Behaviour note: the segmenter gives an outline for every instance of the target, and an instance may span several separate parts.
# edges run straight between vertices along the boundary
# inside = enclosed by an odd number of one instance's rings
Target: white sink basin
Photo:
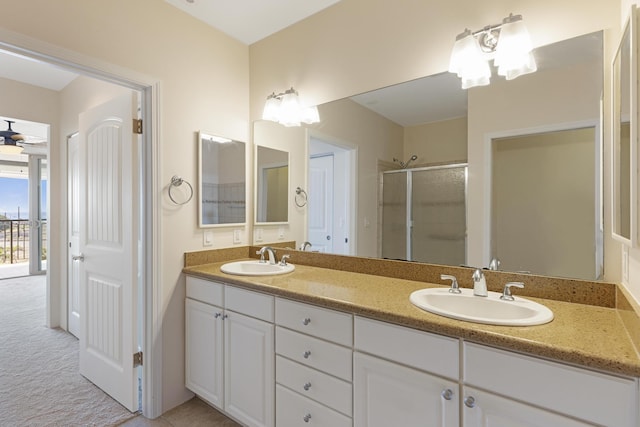
[[[268,262],[262,263],[256,260],[247,261],[238,261],[224,264],[220,268],[222,272],[233,275],[252,276],[264,276],[285,274],[294,271],[295,265],[289,264],[282,266],[279,264],[269,264]]]
[[[410,302],[422,309],[432,313],[455,319],[484,324],[515,326],[525,326],[538,325],[550,322],[553,318],[553,312],[545,306],[529,300],[515,296],[513,301],[505,301],[500,299],[501,294],[496,292],[489,292],[487,297],[473,296],[473,289],[461,288],[461,294],[450,293],[448,288],[430,288],[414,291],[410,296]]]

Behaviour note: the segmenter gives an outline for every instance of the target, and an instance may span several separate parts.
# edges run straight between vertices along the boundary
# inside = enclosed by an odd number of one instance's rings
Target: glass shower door
[[[466,165],[456,165],[421,169],[412,172],[411,197],[412,222],[411,233],[411,248],[412,260],[437,264],[456,265],[466,264]]]
[[[406,171],[399,172],[390,172],[384,173],[382,179],[383,183],[382,226],[382,257],[388,259],[408,260],[410,256],[407,246],[407,228],[408,224],[407,191],[408,180]]]

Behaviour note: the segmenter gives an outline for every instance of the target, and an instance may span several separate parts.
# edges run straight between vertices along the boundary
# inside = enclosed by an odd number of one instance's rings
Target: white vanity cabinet
[[[186,387],[213,405],[245,425],[253,427],[273,427],[275,418],[274,413],[274,297],[190,276],[187,278],[186,321]]]
[[[352,425],[352,367],[353,319],[352,315],[280,298],[276,298],[276,423],[277,427],[305,426],[348,427]]]
[[[459,373],[459,340],[435,335],[368,319],[355,317],[354,388],[354,427],[422,426],[459,427],[459,407],[460,401],[458,381]]]
[[[463,427],[505,426],[568,427],[586,426],[638,427],[638,380],[601,373],[475,344],[464,342],[463,397]]]

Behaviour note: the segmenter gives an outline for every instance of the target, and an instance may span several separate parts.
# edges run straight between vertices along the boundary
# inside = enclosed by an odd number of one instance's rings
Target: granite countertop
[[[301,265],[296,265],[295,271],[284,275],[259,277],[228,275],[220,271],[222,262],[187,267],[183,269],[184,274],[220,281],[250,289],[417,329],[488,345],[618,374],[640,377],[640,358],[618,313],[618,309],[531,297],[527,298],[543,304],[554,312],[554,321],[543,325],[519,327],[485,325],[451,319],[424,311],[410,303],[409,296],[415,290],[442,285]]]

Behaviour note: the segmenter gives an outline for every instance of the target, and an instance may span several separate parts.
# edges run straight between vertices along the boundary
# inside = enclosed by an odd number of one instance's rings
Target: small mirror
[[[633,81],[635,72],[634,62],[636,58],[631,49],[631,38],[635,31],[633,18],[627,24],[617,52],[613,62],[613,150],[612,154],[613,158],[612,189],[613,197],[612,228],[614,237],[628,244],[633,244],[635,224],[633,224],[634,188],[634,177],[632,172],[635,168],[635,124],[632,120],[632,114],[635,90]],[[631,12],[631,17],[635,16],[635,7]]]
[[[286,223],[288,219],[289,175],[289,155],[287,152],[262,146],[256,146],[256,223]]]
[[[246,201],[247,197],[246,174],[246,143],[200,132],[198,145],[199,163],[199,224],[200,228],[228,225],[246,224]]]

